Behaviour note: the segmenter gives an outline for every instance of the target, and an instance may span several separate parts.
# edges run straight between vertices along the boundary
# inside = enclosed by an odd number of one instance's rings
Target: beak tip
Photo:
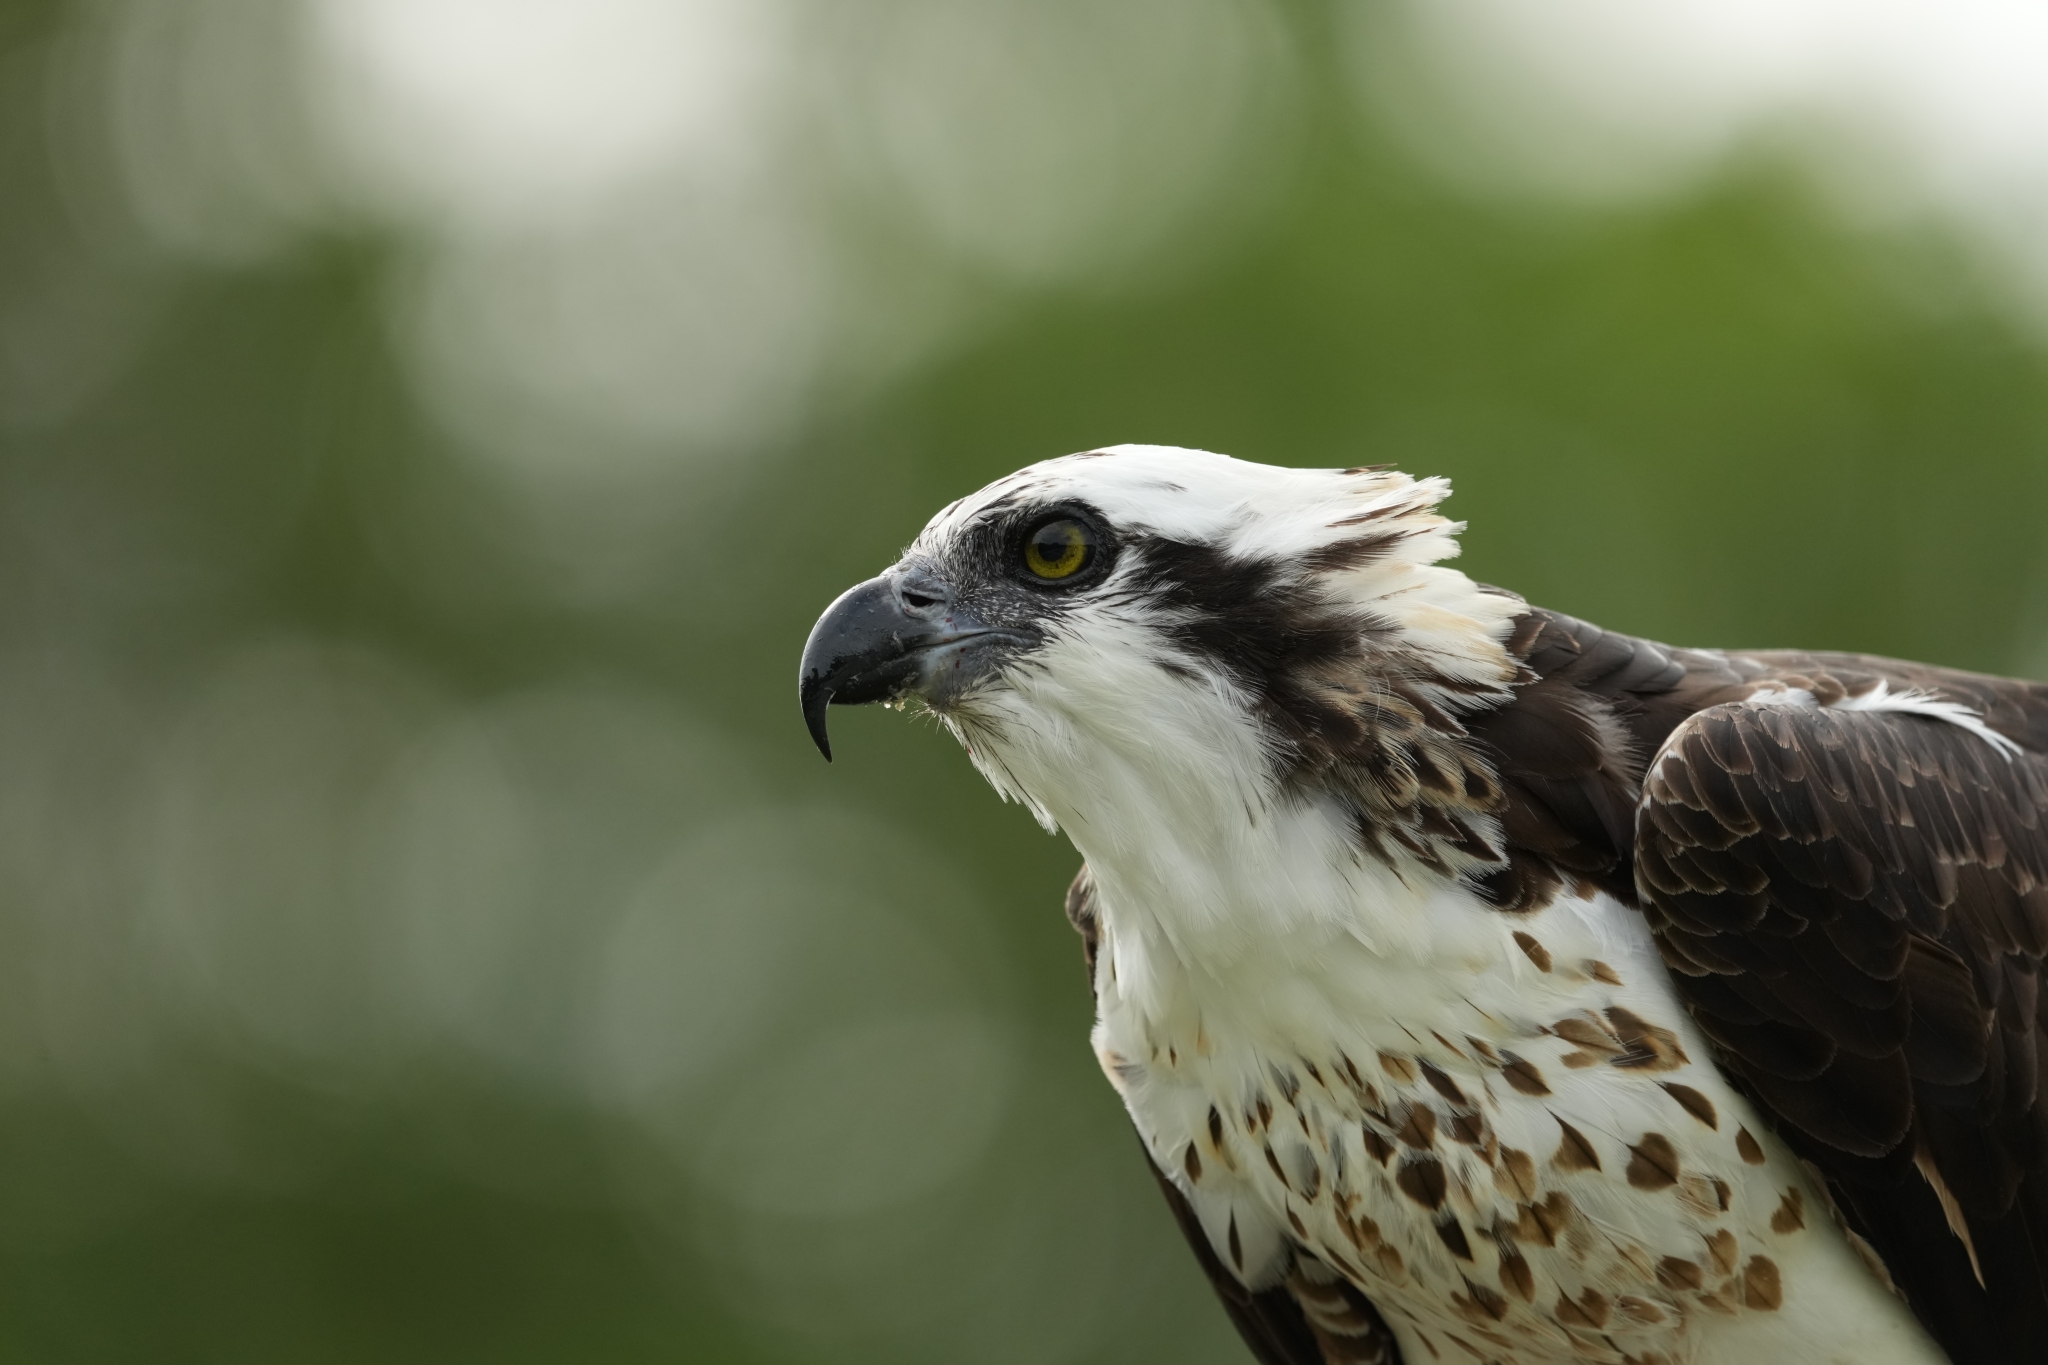
[[[832,695],[815,676],[807,676],[802,684],[800,699],[807,731],[825,760],[830,763],[833,757],[828,732],[827,711]]]

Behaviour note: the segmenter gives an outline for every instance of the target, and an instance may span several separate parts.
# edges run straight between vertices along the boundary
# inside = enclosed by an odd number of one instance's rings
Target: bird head
[[[1121,446],[1048,460],[1006,477],[940,511],[891,568],[841,595],[813,628],[802,658],[799,694],[811,735],[829,759],[829,704],[918,703],[954,733],[997,789],[1084,844],[1114,842],[1139,807],[1197,840],[1279,805],[1326,805],[1371,841],[1413,844],[1429,860],[1491,861],[1484,811],[1495,797],[1491,767],[1466,744],[1460,716],[1500,704],[1519,672],[1504,645],[1523,603],[1444,566],[1461,527],[1435,511],[1449,486],[1380,468],[1298,471],[1164,446]],[[1471,814],[1446,839],[1415,833],[1428,808]]]

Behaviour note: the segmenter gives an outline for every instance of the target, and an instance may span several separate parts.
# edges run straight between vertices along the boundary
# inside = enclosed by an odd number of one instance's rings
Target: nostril
[[[913,610],[922,610],[938,604],[940,598],[906,589],[900,595],[905,606]]]

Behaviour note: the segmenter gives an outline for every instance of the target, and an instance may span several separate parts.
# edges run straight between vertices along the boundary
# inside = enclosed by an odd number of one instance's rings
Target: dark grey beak
[[[808,732],[828,762],[831,758],[826,712],[830,703],[857,704],[888,700],[912,688],[922,671],[921,650],[941,640],[930,620],[911,614],[893,577],[885,574],[849,589],[830,606],[811,631],[800,663],[800,701]]]
[[[800,700],[807,730],[828,762],[832,758],[827,728],[827,705],[888,701],[914,692],[941,707],[983,678],[1004,657],[1002,646],[1029,642],[1029,629],[988,627],[955,602],[951,585],[921,566],[901,566],[850,589],[829,607],[811,631],[800,664]]]

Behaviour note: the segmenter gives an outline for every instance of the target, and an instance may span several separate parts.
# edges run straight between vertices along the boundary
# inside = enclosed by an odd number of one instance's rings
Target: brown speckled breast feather
[[[2040,1081],[2048,1023],[2040,990],[2048,925],[2048,687],[1859,655],[1775,651],[1727,654],[1674,650],[1537,610],[1524,619],[1516,648],[1536,676],[1511,704],[1473,727],[1493,748],[1502,772],[1512,870],[1525,881],[1580,875],[1645,911],[1685,1005],[1716,1045],[1723,1067],[1824,1179],[1849,1227],[1868,1243],[1919,1316],[1957,1365],[2048,1359],[2048,1117]],[[1963,727],[1915,715],[1825,709],[1882,683],[1968,706],[2023,751],[2012,758]],[[1748,703],[1751,694],[1771,684],[1810,691],[1820,708]]]
[[[2048,1360],[2048,1036],[2041,980],[2048,951],[2048,686],[1850,654],[1684,651],[1621,635],[1535,608],[1519,619],[1509,650],[1526,668],[1508,703],[1462,719],[1461,752],[1496,778],[1502,859],[1470,879],[1507,915],[1538,907],[1564,886],[1589,883],[1646,914],[1683,1002],[1719,1051],[1716,1059],[1823,1180],[1847,1228],[1861,1238],[1956,1365]],[[1393,1364],[1399,1351],[1371,1304],[1304,1258],[1279,1286],[1253,1294],[1221,1267],[1178,1192],[1159,1182],[1238,1329],[1263,1365]],[[1968,728],[1919,715],[1827,709],[1882,684],[1967,706],[2022,750],[2011,758]],[[1067,906],[1093,957],[1092,887],[1083,868]],[[1786,706],[1750,698],[1790,687],[1808,692],[1820,706]]]
[[[1218,1259],[1185,1197],[1146,1155],[1147,1163],[1178,1225],[1236,1329],[1260,1365],[1403,1365],[1396,1340],[1370,1302],[1352,1286],[1324,1272],[1304,1252],[1280,1284],[1258,1292],[1247,1288]],[[1098,942],[1093,882],[1085,865],[1077,874],[1066,895],[1066,915],[1082,937],[1091,984]]]

